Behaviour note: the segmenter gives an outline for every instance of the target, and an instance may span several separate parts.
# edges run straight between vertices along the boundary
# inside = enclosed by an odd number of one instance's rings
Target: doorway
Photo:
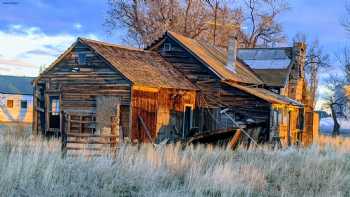
[[[52,129],[60,129],[60,107],[59,96],[49,96],[49,111],[48,109],[49,115],[49,128]]]
[[[193,113],[193,106],[191,105],[185,105],[184,108],[184,116],[183,121],[184,119],[183,125],[183,129],[182,138],[185,138],[189,132],[192,127]]]

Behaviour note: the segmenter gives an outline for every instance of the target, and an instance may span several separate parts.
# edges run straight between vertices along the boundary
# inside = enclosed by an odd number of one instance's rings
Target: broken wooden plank
[[[146,134],[149,140],[152,144],[154,144],[154,140],[152,139],[151,134],[149,130],[144,121],[140,115],[138,115],[138,117],[142,125],[146,132]]]
[[[232,149],[232,150],[236,148],[238,144],[241,137],[241,130],[239,129],[237,129],[234,135],[228,144],[228,148]]]

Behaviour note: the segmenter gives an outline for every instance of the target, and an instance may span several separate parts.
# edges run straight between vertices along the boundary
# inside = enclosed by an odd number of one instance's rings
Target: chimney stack
[[[306,55],[306,44],[303,42],[295,42],[293,46],[293,52],[295,64],[297,65],[299,72],[300,77],[304,77],[304,70]]]
[[[227,61],[225,67],[230,70],[230,71],[235,73],[236,71],[236,65],[237,47],[237,42],[236,37],[230,37],[229,39],[227,53]]]

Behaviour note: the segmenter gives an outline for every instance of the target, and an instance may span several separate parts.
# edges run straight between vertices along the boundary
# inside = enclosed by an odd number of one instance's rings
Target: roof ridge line
[[[78,41],[79,40],[90,42],[94,42],[100,44],[107,45],[105,46],[117,47],[123,49],[131,50],[135,51],[148,52],[148,51],[138,48],[133,47],[129,47],[117,44],[110,43],[103,41],[90,39],[88,38],[78,37]]]

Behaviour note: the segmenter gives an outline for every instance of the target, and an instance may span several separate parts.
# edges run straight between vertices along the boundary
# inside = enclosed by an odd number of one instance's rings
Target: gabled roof
[[[238,57],[251,67],[258,76],[263,80],[266,85],[273,86],[277,86],[281,87],[285,85],[287,79],[290,71],[290,67],[292,62],[292,55],[293,47],[282,47],[280,48],[238,48]]]
[[[33,93],[32,80],[35,78],[31,77],[27,77],[11,76],[5,76],[1,75],[0,78],[0,93],[9,94],[15,94],[28,95],[32,95]]]
[[[184,36],[180,34],[173,32],[169,31],[165,33],[176,41],[176,42],[182,46],[191,53],[203,63],[223,80],[230,80],[243,83],[254,84],[263,84],[262,80],[245,64],[239,61],[236,66],[236,73],[232,72],[225,67],[226,62],[226,58],[224,54],[220,51],[212,46],[204,43]]]
[[[239,85],[239,84],[231,82],[224,82],[227,84],[231,86],[241,90],[247,93],[251,94],[268,102],[274,104],[284,104],[296,106],[301,107],[303,106],[303,104],[288,97],[280,95],[266,89],[248,86]]]
[[[137,85],[143,85],[151,87],[185,89],[196,90],[197,88],[169,63],[162,58],[158,53],[151,51],[147,51],[140,49],[121,46],[84,38],[78,38],[77,42],[70,47],[67,51],[56,60],[53,64],[56,64],[67,54],[71,51],[78,42],[86,45],[102,57],[130,81]]]

